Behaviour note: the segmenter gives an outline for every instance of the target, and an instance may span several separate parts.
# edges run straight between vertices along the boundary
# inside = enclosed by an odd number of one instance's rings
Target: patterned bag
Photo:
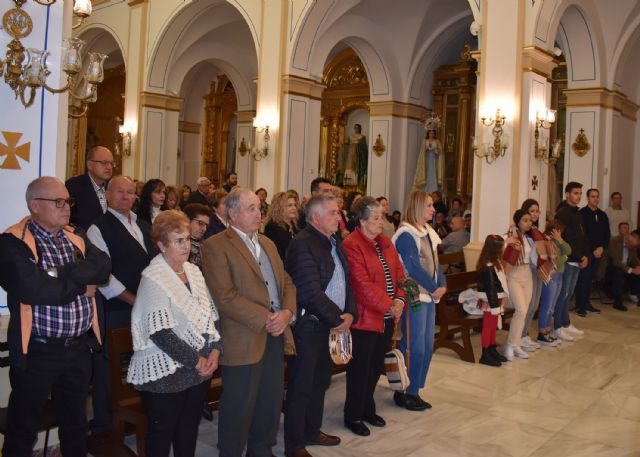
[[[350,331],[347,329],[346,331],[342,332],[331,330],[329,337],[329,348],[332,360],[337,365],[346,365],[352,358],[352,339]]]
[[[409,328],[411,311],[407,309],[406,314],[407,328],[406,332],[407,344],[406,350],[407,354],[406,365],[405,359],[401,351],[396,348],[397,342],[402,338],[402,334],[399,323],[396,325],[392,339],[392,349],[385,354],[385,370],[389,385],[392,390],[401,392],[405,392],[410,383],[407,366],[410,360],[410,335]]]
[[[422,306],[420,299],[420,293],[419,288],[417,283],[414,279],[408,278],[404,278],[399,281],[398,286],[404,289],[407,295],[409,307],[411,311],[416,312],[421,310]]]

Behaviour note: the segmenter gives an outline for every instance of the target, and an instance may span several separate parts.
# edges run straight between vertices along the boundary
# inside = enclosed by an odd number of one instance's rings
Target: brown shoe
[[[326,434],[324,432],[320,431],[318,435],[313,439],[306,441],[306,445],[329,446],[336,446],[340,444],[341,440],[339,437]]]
[[[287,457],[312,457],[312,456],[305,448],[301,448],[297,450],[292,452],[286,452],[285,455]]]

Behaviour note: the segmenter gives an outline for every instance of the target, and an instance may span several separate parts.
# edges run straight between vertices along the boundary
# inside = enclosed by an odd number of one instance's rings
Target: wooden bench
[[[462,272],[466,271],[464,252],[462,251],[451,253],[438,255],[439,263],[443,268],[444,273],[447,274],[457,272]]]

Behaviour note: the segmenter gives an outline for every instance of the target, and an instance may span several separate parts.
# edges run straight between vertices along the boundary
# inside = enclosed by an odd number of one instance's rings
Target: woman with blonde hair
[[[424,401],[419,395],[420,389],[424,387],[433,352],[435,325],[435,302],[439,301],[446,292],[446,281],[438,259],[438,246],[441,242],[440,236],[427,223],[432,220],[435,211],[430,193],[422,191],[412,191],[405,203],[402,221],[392,240],[400,256],[406,276],[417,283],[419,294],[419,303],[408,307],[403,316],[403,337],[400,343],[400,350],[407,356],[407,338],[410,342],[410,355],[408,369],[410,384],[405,393],[395,392],[394,399],[397,405],[413,411],[419,411],[430,408],[430,404]]]
[[[267,222],[264,229],[264,235],[273,241],[277,248],[281,258],[284,261],[287,248],[290,242],[299,231],[298,222],[299,209],[295,195],[290,192],[279,192],[273,196],[272,200],[267,213]]]

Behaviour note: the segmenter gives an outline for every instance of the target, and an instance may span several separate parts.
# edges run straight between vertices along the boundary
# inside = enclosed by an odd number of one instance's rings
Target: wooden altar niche
[[[217,80],[212,80],[209,93],[204,98],[205,102],[204,115],[204,134],[202,140],[201,163],[200,176],[207,176],[218,187],[223,183],[228,166],[227,160],[228,137],[230,124],[237,111],[237,100],[234,88],[226,75],[218,75]]]
[[[117,152],[116,142],[119,141],[119,123],[117,119],[122,119],[124,115],[125,65],[119,66],[104,70],[105,76],[103,82],[97,86],[98,96],[96,102],[89,105],[86,115],[77,119],[69,118],[69,128],[71,133],[68,137],[67,176],[70,177],[85,173],[86,159],[86,152],[93,146],[105,146],[113,152],[116,165],[113,170],[114,177],[122,173],[122,157]]]
[[[472,195],[473,175],[473,154],[471,150],[471,139],[475,118],[475,104],[477,63],[471,56],[471,46],[466,43],[460,55],[461,60],[458,64],[441,66],[435,71],[433,91],[433,110],[435,114],[439,115],[442,121],[438,136],[444,148],[445,168],[443,183],[444,196],[449,203],[456,196],[462,199],[465,206],[469,207]]]
[[[552,71],[551,108],[557,110],[556,117],[556,121],[552,126],[549,133],[550,143],[557,139],[565,139],[566,125],[566,104],[567,100],[565,91],[568,87],[567,74],[567,65],[563,55],[555,58],[560,61],[557,67]],[[561,149],[560,156],[555,164],[549,164],[548,187],[549,198],[547,208],[547,218],[551,219],[558,205],[564,198],[563,185],[565,150],[564,145]]]
[[[370,90],[366,71],[360,59],[352,49],[348,48],[339,54],[326,66],[323,77],[323,83],[326,87],[322,94],[321,111],[321,123],[319,176],[327,177],[335,183],[339,157],[344,145],[345,140],[349,135],[345,135],[345,130],[350,112],[359,109],[369,110]],[[366,194],[366,188],[359,188],[355,186],[342,186],[346,192],[358,190]]]

